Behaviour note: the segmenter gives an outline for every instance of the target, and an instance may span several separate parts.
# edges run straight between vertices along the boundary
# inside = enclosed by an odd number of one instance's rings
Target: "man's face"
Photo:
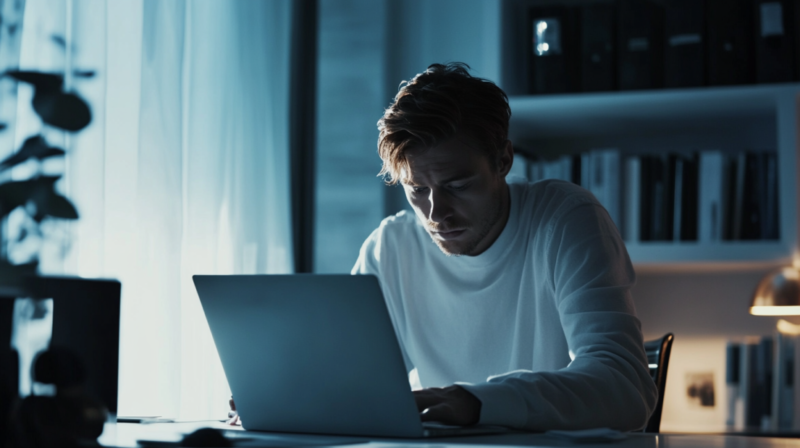
[[[408,200],[436,244],[446,255],[478,255],[490,247],[503,230],[507,219],[509,207],[508,189],[505,179],[513,160],[513,150],[509,141],[496,167],[490,161],[485,152],[479,149],[476,142],[462,133],[438,146],[409,150],[406,155],[408,164],[401,181]]]

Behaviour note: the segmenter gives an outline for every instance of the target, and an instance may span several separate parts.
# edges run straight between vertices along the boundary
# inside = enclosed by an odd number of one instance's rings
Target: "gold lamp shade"
[[[755,292],[750,310],[751,315],[768,316],[800,315],[800,271],[793,267],[784,267],[765,276],[759,284]]]

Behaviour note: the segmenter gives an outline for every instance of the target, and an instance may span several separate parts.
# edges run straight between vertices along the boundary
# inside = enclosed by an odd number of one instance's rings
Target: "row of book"
[[[800,387],[794,387],[800,383],[800,337],[796,334],[778,332],[775,336],[766,336],[742,342],[728,342],[726,350],[726,369],[727,406],[726,426],[740,430],[800,430]],[[795,326],[782,320],[788,326]]]
[[[774,151],[757,152],[745,151],[730,153],[714,150],[638,155],[623,155],[619,149],[598,149],[575,155],[566,155],[550,160],[526,161],[525,175],[532,182],[547,179],[559,179],[576,183],[591,191],[606,209],[626,241],[692,241],[709,242],[747,240],[776,240],[780,238],[779,224],[777,155]]]
[[[577,6],[567,6],[554,2],[530,8],[528,16],[528,38],[529,93],[534,94],[691,87],[709,85],[730,85],[795,81],[800,75],[800,38],[800,30],[795,30],[795,24],[800,23],[800,5],[794,0],[619,0],[603,2],[592,2]]]

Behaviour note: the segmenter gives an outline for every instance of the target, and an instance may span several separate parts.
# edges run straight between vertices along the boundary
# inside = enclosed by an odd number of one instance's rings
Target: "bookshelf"
[[[623,155],[646,155],[663,151],[720,150],[727,152],[772,150],[777,151],[780,236],[779,240],[747,241],[723,241],[712,243],[701,243],[689,241],[626,242],[631,258],[638,268],[654,267],[660,269],[671,266],[685,268],[752,265],[776,265],[791,262],[798,247],[798,110],[800,99],[800,83],[643,91],[623,91],[596,93],[533,96],[511,95],[510,102],[512,113],[509,138],[519,147],[533,148],[540,154],[553,156],[565,154],[575,154],[598,148],[618,148]]]

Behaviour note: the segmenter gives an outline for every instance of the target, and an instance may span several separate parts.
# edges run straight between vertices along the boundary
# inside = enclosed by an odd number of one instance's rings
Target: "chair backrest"
[[[673,333],[668,333],[661,338],[645,342],[644,346],[648,361],[650,372],[658,390],[658,398],[655,409],[643,431],[651,433],[655,433],[659,432],[660,428],[661,417],[671,348],[674,337]]]

